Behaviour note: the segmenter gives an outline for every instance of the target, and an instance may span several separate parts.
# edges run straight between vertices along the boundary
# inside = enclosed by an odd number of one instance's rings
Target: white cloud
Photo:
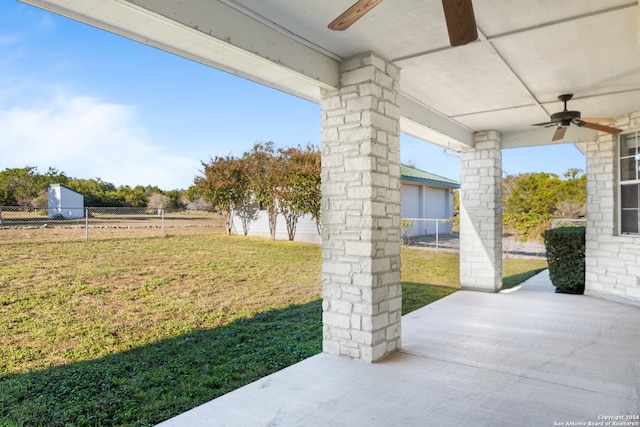
[[[70,176],[78,178],[99,178],[117,185],[156,185],[165,190],[188,187],[199,166],[198,159],[192,159],[171,153],[165,148],[154,146],[144,128],[136,123],[135,107],[118,104],[106,103],[96,98],[80,96],[69,96],[58,90],[57,93],[29,107],[16,107],[0,110],[0,169],[11,167],[37,166],[42,173],[49,167],[54,167]]]

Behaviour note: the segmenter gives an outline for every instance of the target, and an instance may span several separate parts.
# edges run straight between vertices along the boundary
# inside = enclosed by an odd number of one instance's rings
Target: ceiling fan
[[[466,44],[477,39],[478,35],[472,3],[472,0],[442,0],[445,18],[448,30],[450,42],[451,46],[458,46]],[[337,31],[344,31],[383,0],[359,0],[348,9],[329,24],[328,28]]]
[[[564,102],[564,110],[551,115],[551,120],[547,122],[533,124],[532,126],[540,126],[547,127],[556,126],[556,130],[552,138],[552,141],[561,140],[564,136],[568,127],[572,124],[591,129],[612,134],[619,134],[623,130],[593,122],[594,121],[599,121],[610,120],[608,119],[581,119],[581,113],[578,111],[571,111],[567,110],[567,102],[572,99],[573,94],[564,94],[557,97],[559,100]],[[586,120],[594,120],[592,121],[584,121]]]

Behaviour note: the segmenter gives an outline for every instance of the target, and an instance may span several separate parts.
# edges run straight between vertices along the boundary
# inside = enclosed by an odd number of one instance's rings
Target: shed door
[[[402,198],[401,205],[401,218],[420,218],[420,199],[419,194],[420,190],[419,186],[403,184],[401,187],[401,194]]]
[[[447,190],[442,189],[428,188],[427,199],[427,217],[433,219],[438,219],[447,218]]]

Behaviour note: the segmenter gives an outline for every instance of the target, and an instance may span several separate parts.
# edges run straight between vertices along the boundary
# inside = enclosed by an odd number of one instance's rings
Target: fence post
[[[161,222],[162,236],[163,238],[166,237],[165,234],[165,220],[164,216],[165,210],[164,208],[161,208]]]
[[[87,207],[85,207],[85,241],[88,241],[88,232],[89,226],[88,228],[89,218],[89,208]]]
[[[439,251],[439,220],[437,219],[435,220],[436,226],[436,253],[440,252]]]

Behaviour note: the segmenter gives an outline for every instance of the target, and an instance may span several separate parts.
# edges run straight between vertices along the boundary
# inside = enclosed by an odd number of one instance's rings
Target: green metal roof
[[[454,180],[437,175],[408,166],[404,165],[401,165],[401,180],[410,181],[453,188],[460,188],[460,183]]]

